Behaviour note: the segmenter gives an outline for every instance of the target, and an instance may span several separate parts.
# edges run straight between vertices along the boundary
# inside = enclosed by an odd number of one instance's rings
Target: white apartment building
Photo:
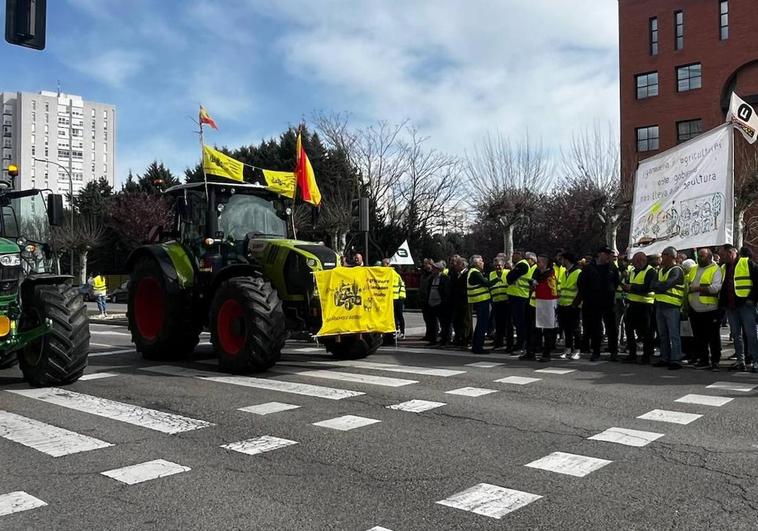
[[[15,189],[31,188],[50,189],[65,196],[73,185],[74,196],[87,182],[105,177],[111,185],[115,185],[115,141],[116,119],[115,106],[86,101],[80,96],[55,92],[42,91],[38,93],[18,92],[0,92],[0,105],[3,115],[2,140],[2,160],[3,178],[8,178],[7,171],[8,164],[16,164],[20,173],[14,184]]]

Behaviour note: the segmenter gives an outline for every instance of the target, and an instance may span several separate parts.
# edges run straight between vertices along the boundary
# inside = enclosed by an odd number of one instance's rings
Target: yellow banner
[[[244,164],[229,156],[208,146],[203,146],[203,170],[205,174],[223,177],[242,182],[244,181]]]
[[[295,174],[291,172],[287,172],[268,170],[262,170],[263,176],[266,182],[267,188],[271,191],[291,199],[295,197]]]
[[[317,335],[322,336],[357,333],[390,333],[395,331],[392,291],[393,269],[386,267],[356,267],[350,268],[338,267],[331,270],[314,272],[322,311],[322,326]]]

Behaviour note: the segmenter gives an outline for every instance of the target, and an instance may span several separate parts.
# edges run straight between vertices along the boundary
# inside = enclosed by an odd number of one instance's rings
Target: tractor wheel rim
[[[162,287],[156,278],[152,277],[147,277],[139,279],[134,299],[134,305],[135,321],[137,329],[141,337],[149,341],[155,340],[163,327],[165,316],[165,298]]]
[[[233,299],[228,299],[220,307],[217,317],[217,328],[220,345],[226,354],[234,356],[242,350],[245,340],[244,312],[240,303]]]

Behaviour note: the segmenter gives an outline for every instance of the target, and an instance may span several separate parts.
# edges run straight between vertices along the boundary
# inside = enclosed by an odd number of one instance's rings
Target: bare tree
[[[619,139],[617,134],[610,125],[606,131],[596,124],[593,128],[588,128],[574,134],[567,150],[562,151],[562,168],[568,184],[585,190],[589,197],[596,198],[593,204],[598,218],[604,226],[605,242],[612,250],[617,250],[617,240],[618,230],[630,206],[633,179],[622,179],[620,173]]]
[[[74,221],[74,236],[70,243],[70,248],[78,254],[80,267],[80,279],[82,284],[86,283],[87,273],[87,265],[88,255],[91,250],[103,244],[105,233],[105,226],[100,218],[93,216],[83,216],[79,215]]]
[[[513,233],[516,226],[529,218],[529,214],[537,205],[539,194],[546,191],[552,181],[552,164],[541,143],[533,144],[528,133],[517,144],[498,133],[488,136],[473,148],[473,152],[467,156],[464,170],[469,182],[472,194],[469,199],[470,206],[494,215],[502,228],[504,253],[509,257],[513,251]]]
[[[758,243],[758,217],[747,215],[751,206],[758,198],[758,148],[744,140],[741,135],[735,135],[734,180],[734,245],[740,248],[743,244],[743,240],[754,245]]]

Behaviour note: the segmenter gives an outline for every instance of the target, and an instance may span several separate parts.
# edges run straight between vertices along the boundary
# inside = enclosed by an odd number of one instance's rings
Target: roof
[[[218,182],[208,181],[206,185],[211,186],[231,188],[255,189],[268,191],[267,187],[261,184],[230,182]],[[194,183],[189,183],[172,186],[166,190],[166,193],[183,190],[199,188],[204,188],[206,184],[205,182],[192,182]]]

